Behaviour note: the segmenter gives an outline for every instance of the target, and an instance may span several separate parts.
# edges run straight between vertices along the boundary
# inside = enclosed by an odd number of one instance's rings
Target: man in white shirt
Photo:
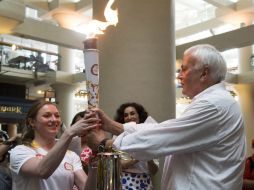
[[[95,149],[99,146],[104,146],[106,148],[112,145],[121,150],[128,152],[135,158],[141,160],[150,160],[155,157],[162,156],[166,156],[163,173],[162,182],[162,190],[241,190],[242,186],[242,177],[244,168],[245,146],[244,125],[240,109],[238,104],[226,89],[222,81],[225,79],[226,71],[226,64],[222,56],[213,46],[207,45],[197,45],[186,50],[184,54],[181,70],[177,78],[181,82],[183,94],[192,99],[191,103],[180,118],[168,120],[157,124],[138,124],[134,123],[120,124],[112,120],[101,110],[95,109],[100,118],[101,128],[118,136],[113,143],[111,140],[105,140],[105,134],[101,131],[92,131],[88,136],[91,147]]]

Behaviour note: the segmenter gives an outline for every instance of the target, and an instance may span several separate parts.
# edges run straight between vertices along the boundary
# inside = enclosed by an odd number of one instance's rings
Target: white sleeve
[[[125,131],[116,137],[114,137],[114,141],[113,146],[118,149],[121,149],[121,145],[122,141],[126,136],[130,135],[139,131],[146,130],[150,127],[152,128],[156,126],[153,124],[137,124],[134,122],[131,122],[123,124],[124,130]]]
[[[138,130],[137,126],[135,122],[129,122],[124,124],[123,123],[125,136],[129,134],[131,134],[137,131]]]
[[[73,160],[73,170],[74,172],[78,170],[83,169],[82,166],[82,164],[79,156],[74,152],[72,152]]]
[[[36,153],[33,149],[28,147],[24,145],[20,145],[11,150],[10,155],[10,169],[17,174],[19,174],[20,169],[25,162],[31,158],[36,157]]]
[[[74,152],[78,155],[80,155],[82,151],[81,144],[81,138],[77,136],[73,138],[72,139],[69,145],[68,149]]]
[[[124,130],[135,129],[134,133],[124,136],[119,136],[114,143],[114,146],[119,149],[127,152],[132,155],[135,159],[142,160],[151,160],[151,159],[172,154],[195,151],[203,149],[207,146],[217,142],[218,138],[217,134],[219,130],[218,122],[218,118],[220,118],[218,110],[212,105],[207,102],[199,102],[189,107],[186,111],[180,118],[176,119],[168,120],[164,122],[157,124],[139,124],[131,123],[132,127],[124,125]]]

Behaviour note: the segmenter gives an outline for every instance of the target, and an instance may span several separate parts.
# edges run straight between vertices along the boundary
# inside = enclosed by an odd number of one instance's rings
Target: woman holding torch
[[[88,128],[88,123],[94,119],[86,119],[82,118],[71,127],[67,128],[61,136],[59,140],[56,140],[55,137],[59,130],[61,123],[61,117],[56,105],[50,102],[38,101],[32,106],[28,112],[26,120],[27,128],[23,135],[22,142],[23,144],[15,147],[11,152],[10,159],[10,168],[12,173],[14,185],[13,189],[26,190],[50,190],[54,189],[71,190],[75,184],[79,190],[90,190],[95,189],[96,185],[95,178],[96,180],[96,171],[90,170],[88,177],[83,170],[79,156],[74,152],[67,150],[70,143],[73,137],[84,135],[92,126]]]

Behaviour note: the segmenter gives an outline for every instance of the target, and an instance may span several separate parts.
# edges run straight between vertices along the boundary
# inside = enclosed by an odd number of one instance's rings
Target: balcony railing
[[[57,70],[59,63],[59,55],[57,54],[38,50],[30,48],[20,47],[14,50],[12,49],[11,44],[6,43],[2,43],[0,46],[0,64],[3,66],[19,69],[30,70],[34,71],[39,72],[58,71]]]

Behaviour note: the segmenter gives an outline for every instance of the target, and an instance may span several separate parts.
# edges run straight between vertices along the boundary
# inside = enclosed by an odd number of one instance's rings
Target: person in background
[[[141,189],[148,190],[152,190],[153,188],[151,177],[151,175],[154,175],[158,170],[158,165],[152,160],[147,161],[129,160],[122,160],[121,164],[122,166],[122,190],[127,190],[131,188],[133,190],[137,190]],[[120,106],[117,110],[115,118],[115,121],[122,123],[134,122],[138,124],[140,123],[144,123],[149,115],[142,105],[139,104],[134,102],[129,102],[131,103],[125,103],[121,105]]]
[[[81,148],[80,153],[79,153],[83,168],[86,173],[87,174],[88,174],[89,162],[89,158],[90,160],[91,156],[93,156],[92,150],[87,146],[86,140],[86,136],[85,135],[81,136],[79,140],[81,141]],[[78,112],[74,117],[71,123],[71,125],[73,125],[85,116],[86,111],[80,111],[82,112]]]
[[[8,134],[4,131],[0,130],[0,162],[4,161],[5,158],[9,150],[17,145],[20,138],[20,135],[16,135],[10,138],[9,138]]]
[[[17,145],[18,141],[20,137],[19,135],[14,136],[10,138],[9,138],[8,134],[4,131],[0,130],[0,189],[3,190],[11,190],[12,188],[12,181],[11,174],[9,168],[9,155],[8,151]]]
[[[175,119],[171,119],[157,124],[137,124],[133,122],[122,124],[111,119],[101,110],[97,108],[86,117],[96,118],[96,113],[99,117],[96,121],[101,123],[96,127],[100,127],[104,130],[91,130],[87,135],[89,146],[93,149],[104,146],[105,150],[113,145],[116,149],[128,152],[136,159],[141,160],[150,160],[155,157],[166,156],[164,166],[162,180],[162,190],[179,190],[188,189],[205,190],[209,189],[214,190],[241,190],[242,186],[244,166],[245,150],[245,140],[243,119],[239,105],[236,101],[226,89],[223,81],[225,78],[227,70],[226,64],[221,54],[213,46],[206,44],[202,44],[191,47],[184,52],[183,59],[180,72],[177,77],[181,84],[182,88],[182,93],[193,100],[181,116]],[[109,140],[105,140],[105,130],[119,136],[113,141]]]
[[[64,190],[71,190],[75,184],[80,190],[91,190],[96,188],[96,184],[95,180],[96,172],[92,172],[87,176],[83,170],[79,156],[73,152],[68,150],[67,148],[73,137],[84,135],[92,127],[88,127],[88,122],[93,121],[93,118],[80,120],[71,127],[67,128],[66,129],[58,140],[54,139],[61,125],[61,118],[56,105],[50,102],[42,101],[37,101],[32,105],[27,114],[26,121],[26,129],[22,137],[22,145],[17,146],[10,152],[10,167],[13,180],[14,190],[55,190],[59,189]]]
[[[254,190],[254,154],[251,155],[253,156],[248,157],[245,162],[245,168],[243,178],[243,190]],[[252,140],[252,148],[254,148],[254,140]]]

